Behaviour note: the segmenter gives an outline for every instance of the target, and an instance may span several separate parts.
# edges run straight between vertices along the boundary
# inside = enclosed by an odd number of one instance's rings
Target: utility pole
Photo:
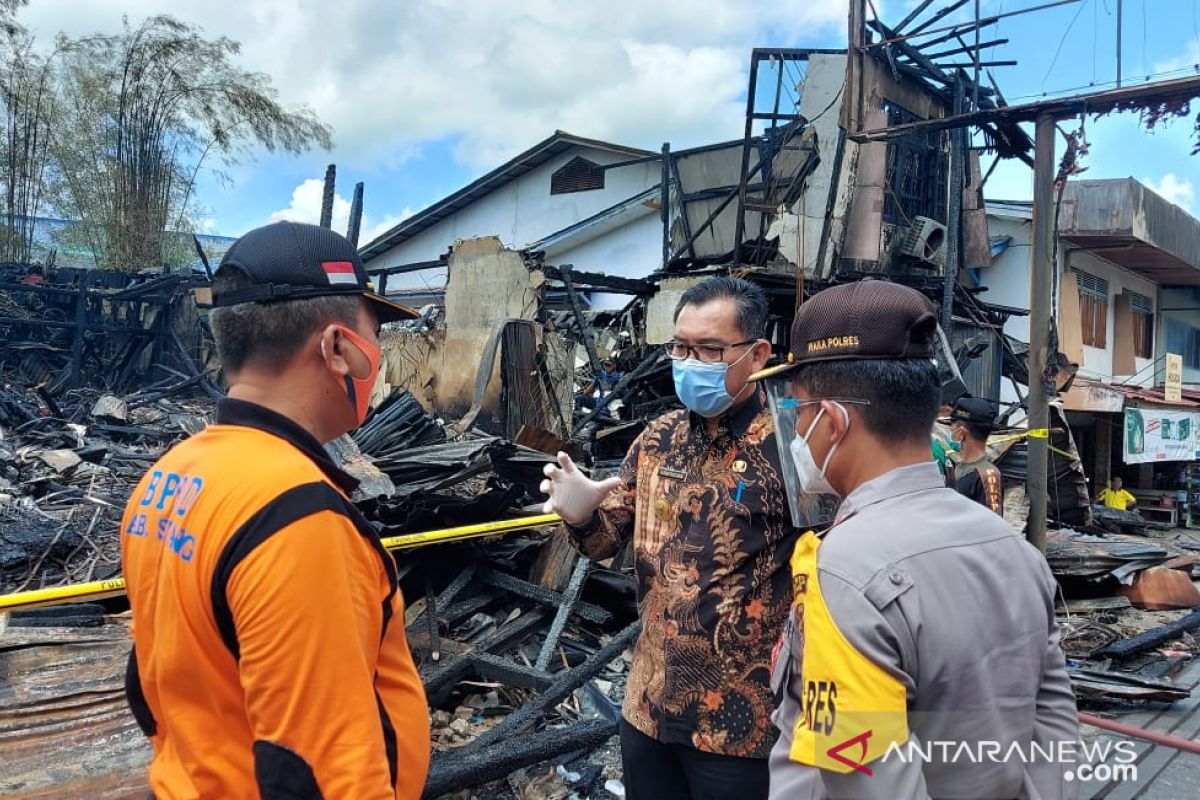
[[[965,183],[965,157],[967,128],[952,128],[947,134],[949,142],[949,156],[946,241],[941,318],[941,326],[947,337],[952,335],[954,296],[962,255],[962,214]],[[963,113],[965,89],[961,72],[956,72],[954,87],[954,101],[953,110],[955,115]]]
[[[1117,0],[1117,28],[1116,51],[1116,65],[1117,73],[1116,86],[1119,88],[1122,84],[1122,56],[1123,0]]]
[[[1033,241],[1031,271],[1030,322],[1030,347],[1028,359],[1029,407],[1027,449],[1027,493],[1030,505],[1028,524],[1028,538],[1041,552],[1045,553],[1048,496],[1049,416],[1049,398],[1046,383],[1046,369],[1049,357],[1048,345],[1051,316],[1051,278],[1053,271],[1054,235],[1054,159],[1056,120],[1051,114],[1045,113],[1037,118],[1034,172]]]

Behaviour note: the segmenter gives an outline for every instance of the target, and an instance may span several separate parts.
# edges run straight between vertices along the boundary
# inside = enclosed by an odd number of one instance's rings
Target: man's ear
[[[337,376],[342,377],[350,374],[351,366],[346,357],[346,343],[339,325],[329,324],[320,331],[319,338],[319,345],[322,358],[327,368]]]
[[[756,371],[762,369],[771,357],[771,344],[765,340],[760,339],[753,344],[751,359]]]
[[[849,428],[848,415],[852,412],[843,405],[822,399],[821,404],[826,416],[830,421],[830,443],[838,443],[843,442]]]

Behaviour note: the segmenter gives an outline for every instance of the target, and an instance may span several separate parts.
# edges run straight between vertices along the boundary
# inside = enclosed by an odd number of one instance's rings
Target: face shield
[[[806,434],[812,419],[807,421],[805,430],[797,431],[797,425],[802,409],[807,407],[791,396],[791,378],[785,375],[775,379],[768,379],[763,381],[774,422],[780,465],[793,525],[802,531],[813,529],[820,530],[832,524],[841,501],[837,494],[802,491],[799,475],[792,453],[792,443]]]
[[[935,343],[936,357],[943,403],[951,403],[968,391],[949,341],[940,324],[936,329]]]

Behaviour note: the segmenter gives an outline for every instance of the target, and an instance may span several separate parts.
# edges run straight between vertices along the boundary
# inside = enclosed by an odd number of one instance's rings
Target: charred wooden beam
[[[482,679],[501,682],[509,686],[535,691],[543,691],[554,681],[554,676],[542,669],[526,666],[494,654],[492,653],[472,653],[473,667]]]
[[[557,608],[562,602],[562,594],[537,585],[491,569],[484,569],[479,572],[480,580],[489,585],[551,608]],[[582,619],[597,624],[607,624],[612,618],[612,614],[604,608],[585,601],[581,601],[575,604],[574,613]]]
[[[358,182],[355,186],[348,222],[347,239],[357,248],[360,234],[361,222],[363,214],[363,205],[364,183]]]
[[[633,644],[641,629],[640,621],[634,621],[580,665],[560,673],[553,683],[537,698],[518,709],[493,728],[483,733],[468,747],[472,750],[488,747],[508,737],[515,737],[532,725],[546,712],[555,706],[585,683],[593,678],[606,666]]]
[[[544,623],[545,615],[541,610],[534,610],[499,628],[475,643],[473,651],[456,655],[441,662],[435,667],[421,675],[427,693],[431,694],[468,674],[473,667],[475,655],[502,649],[521,640],[535,631]]]
[[[900,22],[895,26],[895,30],[902,32],[908,24],[912,22],[926,10],[935,0],[921,0],[913,10]]]
[[[616,293],[650,296],[658,290],[656,284],[652,281],[641,279],[634,279],[576,270],[572,267],[569,271],[574,286],[603,289]],[[564,281],[564,271],[558,267],[551,265],[542,265],[541,270],[548,279],[559,281]]]
[[[580,592],[588,574],[590,562],[587,557],[581,555],[577,560],[570,580],[563,594],[553,622],[534,665],[537,670],[546,670],[568,620],[578,602]]]
[[[383,268],[366,267],[369,275],[378,275],[382,277],[398,274],[402,274],[430,269],[440,268],[444,268],[448,266],[448,261],[444,258],[431,261],[416,262]]]
[[[936,53],[926,53],[927,57],[932,60],[943,58],[964,53],[969,53],[982,50],[1009,43],[1010,39],[1004,38],[981,43],[977,46],[973,44],[964,44],[958,47]]]
[[[327,166],[324,182],[322,205],[320,219],[319,223],[321,227],[331,228],[332,222],[332,213],[335,194],[336,172],[336,165],[332,164]]]
[[[482,784],[502,778],[514,771],[572,751],[595,749],[617,733],[617,723],[601,719],[583,721],[566,727],[552,728],[533,734],[513,739],[498,746],[468,753],[461,752],[462,748],[435,754],[430,765],[429,775],[422,797],[431,800],[463,788]]]
[[[919,25],[907,34],[909,36],[915,36],[928,29],[942,19],[966,5],[969,0],[955,0],[954,2],[937,12],[924,22]],[[898,32],[892,32],[891,36],[899,35]],[[963,25],[963,27],[967,27],[970,23]]]
[[[1183,634],[1200,628],[1200,611],[1195,611],[1172,623],[1145,632],[1136,636],[1116,641],[1108,645],[1101,651],[1101,655],[1114,658],[1124,658],[1153,648],[1170,641]]]
[[[989,124],[1029,122],[1046,113],[1057,119],[1077,117],[1083,114],[1102,114],[1135,106],[1147,106],[1161,102],[1188,101],[1200,97],[1200,77],[1188,77],[1179,79],[1023,104],[984,109],[976,112],[903,124],[865,131],[860,134],[847,134],[856,142],[884,141],[956,128]]]

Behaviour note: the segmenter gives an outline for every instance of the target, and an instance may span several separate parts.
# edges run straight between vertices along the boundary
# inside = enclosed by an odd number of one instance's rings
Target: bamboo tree
[[[38,217],[45,210],[47,178],[50,167],[50,130],[57,116],[53,66],[55,54],[45,57],[36,52],[32,37],[19,28],[9,27],[3,34],[0,53],[0,123],[4,128],[0,147],[0,178],[3,182],[3,211],[0,215],[4,226],[0,240],[0,256],[4,261],[31,261]]]
[[[80,221],[79,235],[87,240],[98,262],[129,270],[164,264],[175,245],[170,229],[186,221],[193,198],[196,176],[202,168],[218,170],[246,157],[253,145],[299,154],[315,145],[330,147],[330,130],[307,109],[288,109],[279,104],[267,76],[242,70],[234,63],[241,47],[229,38],[205,39],[196,27],[167,16],[155,16],[117,36],[99,36],[67,43],[60,83],[64,121],[56,129],[54,148],[61,205]],[[216,166],[206,163],[215,155],[220,160]]]

